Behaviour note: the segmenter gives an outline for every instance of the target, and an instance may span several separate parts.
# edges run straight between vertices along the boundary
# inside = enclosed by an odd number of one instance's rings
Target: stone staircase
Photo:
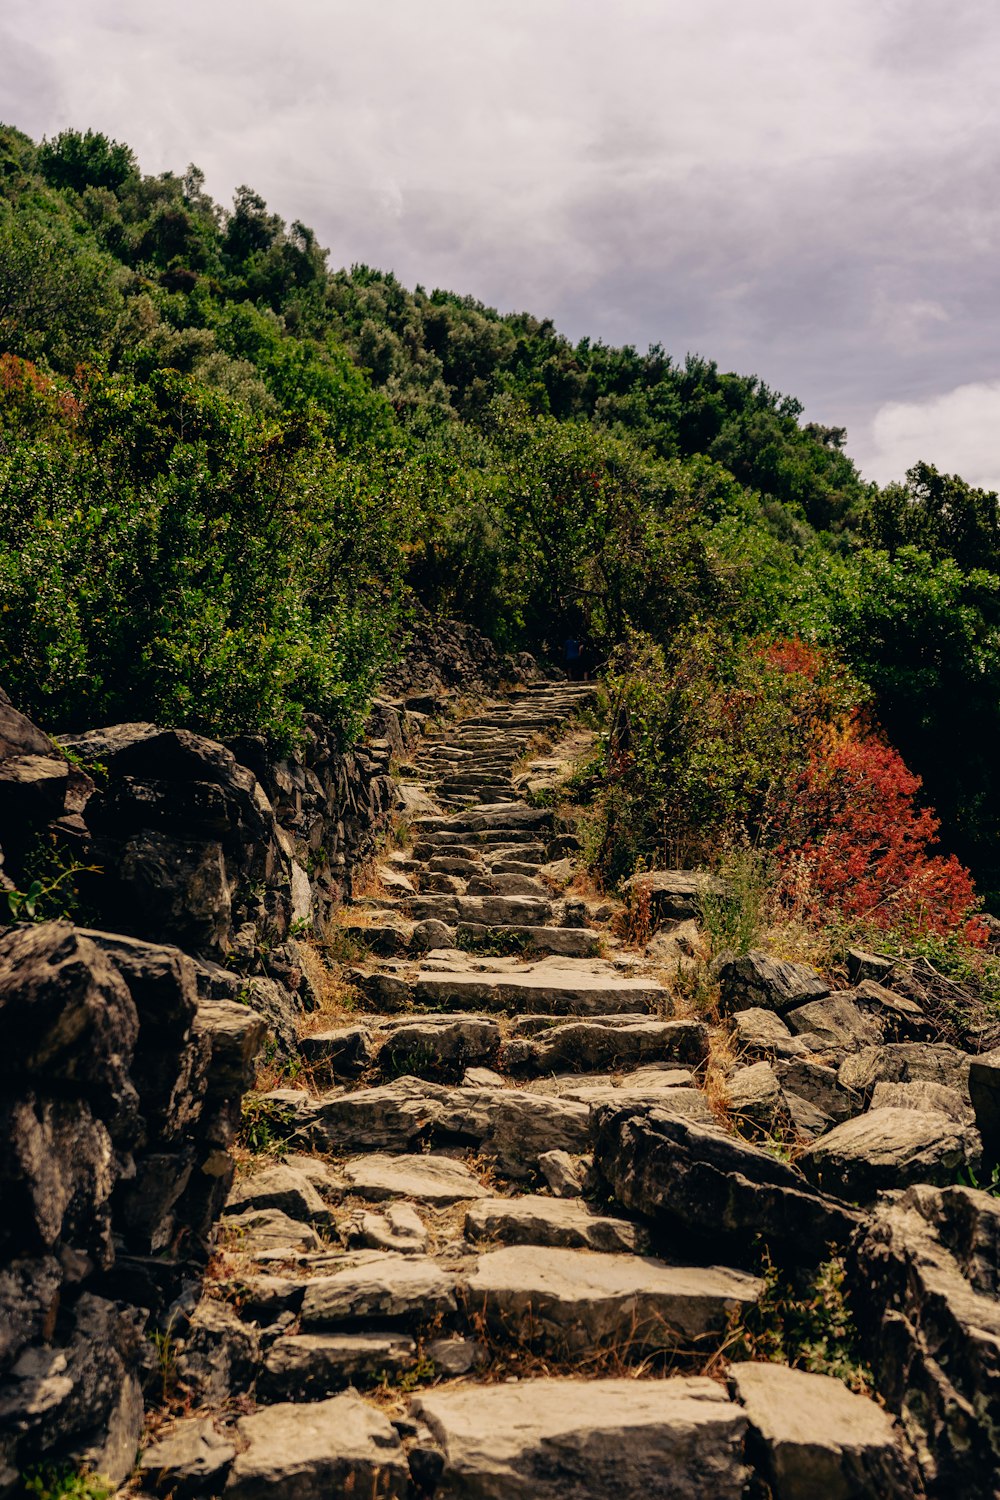
[[[751,1480],[748,1403],[702,1373],[764,1289],[746,1270],[685,1260],[599,1197],[588,1164],[598,1110],[610,1103],[650,1104],[708,1125],[713,1119],[701,1084],[709,1037],[700,1021],[667,1018],[667,993],[654,975],[637,971],[601,926],[611,911],[565,890],[574,843],[535,796],[560,766],[534,739],[561,734],[592,691],[586,684],[547,684],[492,705],[426,740],[407,771],[439,807],[412,820],[410,847],[385,861],[379,886],[346,929],[369,947],[349,975],[364,1008],[300,1042],[312,1089],[277,1089],[261,1101],[288,1151],[256,1160],[238,1177],[220,1233],[214,1282],[188,1314],[176,1361],[186,1388],[210,1414],[177,1421],[141,1458],[148,1492],[258,1500],[262,1497],[437,1497],[441,1500],[619,1500],[686,1495],[737,1500]],[[869,1453],[874,1488],[849,1493],[894,1493]],[[835,1424],[817,1392],[817,1426]],[[891,1450],[887,1418],[872,1451]]]

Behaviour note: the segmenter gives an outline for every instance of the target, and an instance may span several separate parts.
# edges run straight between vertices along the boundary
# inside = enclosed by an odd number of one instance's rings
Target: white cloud
[[[930,463],[943,472],[958,473],[967,481],[983,488],[1000,490],[1000,380],[962,385],[948,392],[923,401],[887,403],[879,409],[872,422],[870,436],[862,454],[856,455],[865,475],[882,484],[903,478],[906,470],[919,460]]]

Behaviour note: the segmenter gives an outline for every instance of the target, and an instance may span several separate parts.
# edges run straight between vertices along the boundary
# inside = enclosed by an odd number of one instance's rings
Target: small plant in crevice
[[[22,1477],[23,1493],[35,1500],[110,1500],[115,1487],[101,1476],[87,1471],[78,1471],[66,1466],[56,1466],[45,1464],[29,1469]]]
[[[78,882],[81,876],[102,874],[102,868],[96,865],[86,865],[72,858],[55,838],[37,843],[26,858],[23,874],[25,889],[12,889],[4,892],[9,913],[14,921],[28,920],[34,922],[75,918],[80,914],[81,898]]]
[[[765,1289],[757,1305],[735,1329],[728,1351],[730,1359],[786,1363],[813,1373],[830,1375],[860,1394],[870,1394],[874,1385],[872,1373],[860,1357],[858,1332],[851,1309],[845,1262],[841,1256],[834,1255],[810,1272],[788,1273],[776,1266],[765,1248],[761,1273]]]
[[[294,1115],[292,1110],[276,1101],[264,1098],[260,1093],[253,1091],[245,1095],[242,1104],[240,1130],[237,1139],[237,1144],[253,1155],[265,1155],[280,1156],[285,1154],[289,1147],[288,1137],[294,1124]]]

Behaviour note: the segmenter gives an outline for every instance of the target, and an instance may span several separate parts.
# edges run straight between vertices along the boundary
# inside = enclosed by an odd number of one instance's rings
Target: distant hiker
[[[567,674],[571,680],[580,680],[582,673],[582,657],[580,641],[573,637],[568,637],[564,645],[564,656]]]

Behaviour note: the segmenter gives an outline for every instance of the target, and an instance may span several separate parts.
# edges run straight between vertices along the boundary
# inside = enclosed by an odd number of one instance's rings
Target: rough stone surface
[[[1000,1406],[1000,1200],[969,1188],[914,1186],[895,1200],[880,1204],[857,1248],[854,1298],[857,1317],[875,1373],[877,1387],[890,1409],[897,1413],[916,1454],[923,1482],[932,1496],[991,1495],[985,1488],[1000,1471],[1000,1430],[994,1417]]]
[[[491,1326],[519,1340],[563,1352],[578,1351],[609,1343],[625,1348],[675,1348],[724,1329],[731,1314],[753,1306],[764,1287],[757,1278],[719,1267],[674,1267],[653,1259],[628,1254],[596,1254],[581,1250],[516,1246],[485,1253],[463,1285],[463,1295],[471,1311],[482,1312]]]
[[[416,1345],[409,1336],[398,1334],[300,1334],[276,1339],[267,1353],[257,1384],[258,1398],[263,1401],[314,1401],[354,1384],[368,1384],[384,1376],[398,1376],[414,1365],[417,1358]]]
[[[413,1400],[413,1411],[428,1427],[445,1458],[437,1496],[442,1500],[592,1500],[592,1496],[629,1500],[740,1500],[747,1472],[741,1455],[746,1418],[713,1381],[678,1378],[641,1384],[630,1380],[537,1380],[510,1386],[462,1387],[427,1392]]]
[[[298,1500],[329,1500],[332,1494],[375,1496],[380,1500],[405,1500],[410,1479],[398,1435],[386,1416],[354,1394],[350,1393],[302,1405],[281,1403],[240,1419],[236,1425],[241,1447],[233,1464],[225,1493],[228,1500]]]
[[[502,1244],[585,1248],[597,1251],[639,1253],[648,1249],[648,1235],[641,1227],[622,1219],[599,1214],[576,1199],[549,1198],[532,1195],[526,1197],[487,1199],[477,1203],[465,1214],[465,1237],[477,1242],[492,1241]]]
[[[313,1280],[308,1284],[302,1304],[301,1317],[303,1328],[310,1329],[355,1324],[361,1321],[380,1322],[426,1321],[441,1314],[454,1312],[456,1305],[453,1279],[432,1259],[386,1254],[377,1259]]]
[[[722,1008],[727,1011],[738,1011],[753,1007],[782,1012],[829,994],[829,988],[814,970],[806,966],[779,960],[757,950],[753,950],[739,957],[723,956],[717,967]]]
[[[856,1225],[856,1217],[846,1207],[816,1193],[802,1173],[766,1152],[724,1134],[721,1130],[672,1116],[659,1108],[608,1108],[600,1112],[594,1154],[595,1167],[618,1202],[674,1235],[681,1230],[710,1246],[722,1245],[734,1256],[748,1254],[755,1236],[760,1234],[776,1256],[809,1261],[822,1257],[830,1243],[845,1245]]]
[[[775,1500],[854,1500],[860,1496],[871,1496],[873,1500],[904,1500],[913,1494],[912,1481],[899,1446],[891,1417],[873,1401],[852,1393],[838,1380],[770,1363],[733,1365],[729,1381],[750,1422],[750,1451],[757,1449],[762,1458],[761,1466]]]
[[[960,1167],[979,1164],[980,1150],[977,1135],[942,1112],[890,1106],[870,1109],[867,1113],[839,1125],[806,1148],[799,1159],[803,1172],[822,1189],[857,1203],[870,1202],[880,1190],[920,1182],[945,1185],[955,1180]]]

